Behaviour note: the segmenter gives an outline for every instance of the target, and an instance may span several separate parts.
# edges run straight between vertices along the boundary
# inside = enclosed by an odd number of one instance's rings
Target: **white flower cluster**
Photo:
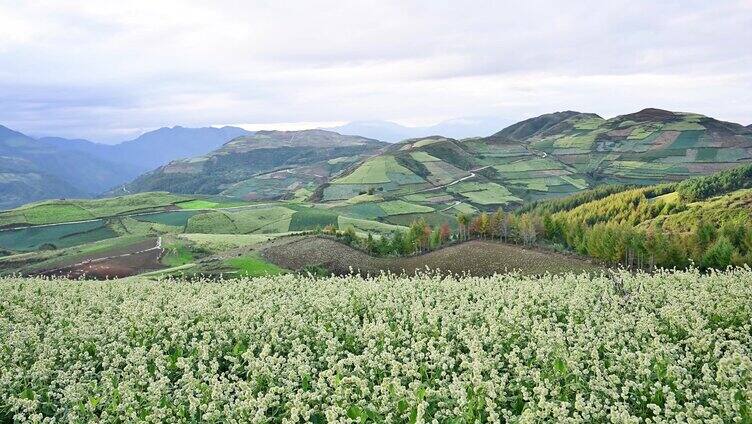
[[[448,278],[436,276],[313,279],[294,275],[233,281],[178,281],[94,282],[13,278],[0,279],[0,421],[59,422],[361,422],[457,423],[482,422],[535,423],[539,422],[694,423],[752,422],[752,271],[742,269],[702,276],[695,270],[652,275],[620,273],[595,277],[580,275],[532,277],[509,275],[486,278]]]

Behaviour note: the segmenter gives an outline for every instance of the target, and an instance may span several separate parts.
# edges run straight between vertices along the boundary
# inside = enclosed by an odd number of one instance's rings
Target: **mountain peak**
[[[578,117],[599,119],[603,119],[596,114],[568,110],[545,114],[536,117],[530,118],[507,127],[493,135],[491,138],[512,140],[519,141],[533,136],[537,134],[542,134],[550,131],[572,119]]]
[[[637,112],[630,114],[623,115],[618,118],[625,120],[630,120],[639,122],[648,121],[665,121],[674,119],[677,115],[677,113],[667,110],[660,109],[656,108],[646,108]]]

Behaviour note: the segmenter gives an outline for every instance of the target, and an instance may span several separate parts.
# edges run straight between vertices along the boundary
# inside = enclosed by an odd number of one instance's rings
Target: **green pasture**
[[[185,227],[190,218],[202,212],[194,210],[184,210],[180,211],[168,211],[136,216],[134,218],[139,221],[149,222],[178,227]]]
[[[396,215],[416,213],[429,213],[434,211],[434,209],[430,207],[411,203],[401,200],[394,200],[392,201],[382,202],[377,205],[383,210],[386,215]]]
[[[185,231],[188,233],[201,233],[234,234],[239,232],[239,231],[233,220],[229,217],[227,212],[221,211],[215,211],[196,215],[190,218],[187,222]]]
[[[170,267],[175,267],[184,265],[194,261],[194,256],[188,247],[180,243],[173,243],[164,247],[165,253],[161,261],[164,264]]]
[[[362,185],[363,184],[385,184],[393,181],[399,184],[404,184],[406,180],[415,181],[416,175],[411,171],[398,163],[393,156],[380,156],[368,160],[362,164],[351,173],[332,182],[333,185],[350,184]]]
[[[410,152],[410,156],[415,160],[419,162],[425,163],[428,162],[436,162],[441,160],[425,152],[421,151],[413,151],[415,152]]]
[[[94,219],[161,209],[190,199],[189,197],[170,194],[163,192],[150,192],[110,198],[85,200],[53,200],[26,205],[16,209],[0,212],[0,227],[12,225],[37,225],[61,223]]]
[[[285,272],[285,270],[256,256],[246,256],[244,257],[227,259],[226,264],[238,271],[238,275],[245,277],[259,277],[269,275],[277,275]]]
[[[311,207],[302,207],[292,215],[289,225],[289,231],[298,231],[311,230],[317,228],[323,228],[329,225],[337,226],[339,214],[326,209],[315,208]]]
[[[276,234],[208,234],[187,233],[177,235],[178,238],[186,241],[201,249],[217,252],[256,245],[273,239],[288,233]]]
[[[522,201],[523,200],[515,196],[505,187],[495,183],[463,182],[447,188],[450,192],[456,193],[468,199],[473,203],[481,205],[499,205]]]
[[[219,211],[204,213],[193,216],[188,219],[185,232],[190,233],[240,234],[263,233],[280,233],[288,231],[292,217],[297,212],[289,208],[281,206],[267,206],[254,208]]]
[[[502,173],[509,172],[518,172],[535,171],[561,169],[562,165],[552,160],[545,158],[534,158],[536,159],[525,160],[504,164],[494,165],[493,168]]]

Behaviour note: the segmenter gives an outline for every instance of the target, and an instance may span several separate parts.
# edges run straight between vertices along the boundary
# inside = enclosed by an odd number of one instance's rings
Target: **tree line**
[[[377,256],[403,256],[424,253],[444,247],[448,245],[473,239],[485,239],[527,245],[534,245],[544,232],[543,220],[532,214],[516,214],[500,209],[493,213],[483,212],[475,215],[458,213],[455,217],[454,227],[448,222],[432,226],[424,219],[418,219],[412,222],[406,231],[396,231],[390,234],[373,234],[369,232],[364,236],[359,236],[352,226],[342,230],[330,225],[320,230],[322,234],[335,237],[342,242]]]

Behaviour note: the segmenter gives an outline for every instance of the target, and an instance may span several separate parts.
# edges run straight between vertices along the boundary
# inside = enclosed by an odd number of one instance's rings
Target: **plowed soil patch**
[[[572,256],[524,248],[517,246],[487,241],[472,241],[449,247],[422,255],[396,258],[385,258],[373,257],[336,241],[330,239],[317,237],[303,237],[270,242],[262,251],[263,256],[268,260],[284,268],[298,270],[310,265],[324,266],[335,274],[347,274],[351,270],[363,274],[374,274],[384,271],[412,274],[419,270],[431,269],[454,274],[466,273],[477,276],[485,276],[518,270],[525,274],[563,273],[568,272],[596,271],[600,268],[587,260]]]

